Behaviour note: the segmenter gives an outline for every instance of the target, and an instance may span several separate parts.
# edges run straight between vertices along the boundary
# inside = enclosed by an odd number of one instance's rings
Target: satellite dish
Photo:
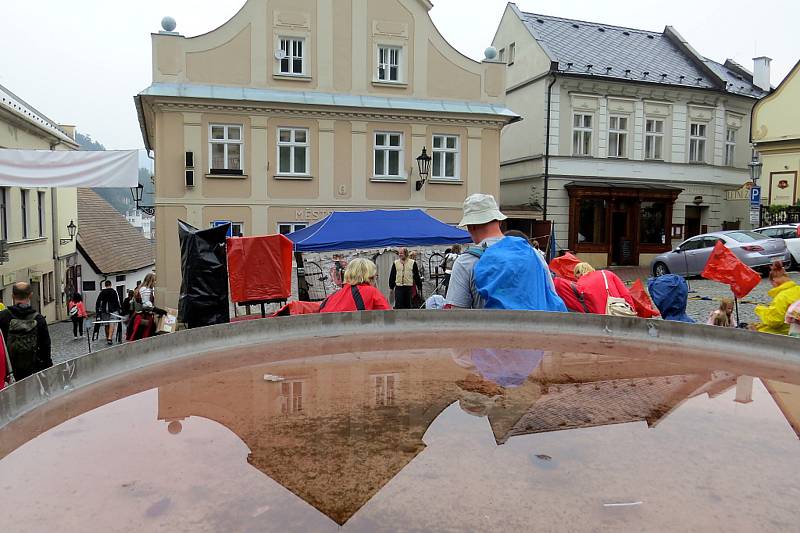
[[[281,49],[277,49],[279,50],[276,50],[274,55],[276,59],[280,61],[284,59],[288,56],[287,55],[285,51]]]

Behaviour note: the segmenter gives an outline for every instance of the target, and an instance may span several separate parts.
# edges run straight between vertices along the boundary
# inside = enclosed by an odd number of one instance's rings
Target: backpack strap
[[[351,285],[351,293],[356,306],[358,311],[362,311],[366,310],[365,304],[359,289],[357,285]]]
[[[603,277],[605,285],[605,289],[607,293],[608,296],[611,296],[609,287],[606,275],[604,270],[602,270],[600,271]]]
[[[467,249],[466,253],[467,253],[479,259],[481,259],[482,256],[485,251],[485,248],[481,247],[471,247]]]
[[[570,282],[570,285],[576,297],[580,303],[583,309],[586,314],[590,314],[591,313],[582,295],[578,289],[575,283]]]

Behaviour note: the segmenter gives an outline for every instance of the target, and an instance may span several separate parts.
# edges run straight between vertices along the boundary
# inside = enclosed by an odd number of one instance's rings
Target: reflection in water
[[[158,418],[168,422],[169,433],[177,434],[174,424],[193,416],[214,420],[234,432],[250,448],[247,462],[342,526],[427,447],[423,439],[430,426],[448,406],[457,402],[464,413],[487,418],[496,445],[506,444],[511,437],[644,421],[651,428],[662,422],[687,400],[704,394],[713,399],[735,388],[737,402],[746,403],[752,399],[753,379],[730,371],[709,370],[702,362],[622,358],[605,355],[517,350],[474,349],[457,351],[447,350],[361,353],[357,356],[281,362],[231,370],[163,386],[158,389]],[[800,418],[800,386],[765,380],[764,384],[796,432]],[[534,454],[533,459],[540,468],[554,469],[559,463],[547,454]]]

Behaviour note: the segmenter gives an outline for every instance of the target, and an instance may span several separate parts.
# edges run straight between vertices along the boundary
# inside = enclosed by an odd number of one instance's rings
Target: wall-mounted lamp
[[[60,245],[65,245],[73,241],[75,237],[77,231],[77,227],[72,219],[67,226],[68,231],[69,239],[60,239]]]
[[[135,209],[152,216],[155,215],[155,206],[149,206],[141,205],[142,200],[144,191],[144,186],[140,183],[135,187],[130,187],[131,192],[135,205]]]
[[[423,147],[421,155],[417,158],[419,174],[420,179],[416,183],[416,190],[419,191],[421,190],[428,178],[430,169],[431,161],[431,157],[427,153],[426,147]]]

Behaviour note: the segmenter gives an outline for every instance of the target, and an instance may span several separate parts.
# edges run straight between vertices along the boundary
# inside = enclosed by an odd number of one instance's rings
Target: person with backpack
[[[485,194],[473,194],[464,200],[463,217],[459,225],[467,229],[476,245],[460,255],[454,263],[446,298],[448,308],[538,310],[543,311],[568,312],[565,304],[556,293],[547,265],[526,239],[504,235],[499,223],[507,217],[501,213],[493,196]]]
[[[25,282],[17,282],[12,289],[12,297],[14,305],[0,312],[0,331],[5,340],[15,381],[19,381],[53,365],[51,354],[51,341],[46,320],[31,305],[32,288],[30,284]]]
[[[110,280],[104,281],[104,288],[100,293],[96,302],[96,316],[97,320],[107,322],[115,319],[114,314],[118,314],[121,309],[118,292],[112,288],[112,284]],[[113,344],[114,324],[107,323],[105,327],[106,338],[108,346]]]
[[[85,308],[82,295],[79,293],[74,293],[68,304],[68,312],[73,325],[73,335],[75,340],[83,336],[83,328],[84,320],[88,315]]]
[[[595,270],[589,263],[581,262],[574,267],[574,275],[577,281],[577,287],[584,297],[590,313],[615,316],[636,317],[635,304],[629,291],[622,280],[613,272],[605,270]]]

